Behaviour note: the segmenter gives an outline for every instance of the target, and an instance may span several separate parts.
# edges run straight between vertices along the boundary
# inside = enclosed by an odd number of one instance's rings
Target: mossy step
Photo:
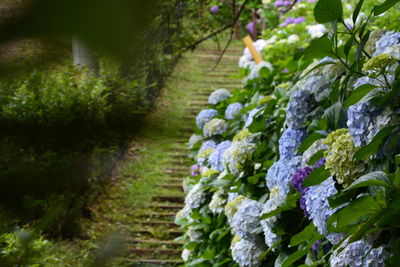
[[[157,184],[156,186],[160,188],[171,190],[179,190],[177,191],[182,192],[184,191],[183,186],[182,184]]]
[[[137,224],[144,226],[158,226],[156,227],[164,226],[168,228],[172,228],[176,227],[176,224],[172,221],[160,221],[150,220],[148,221],[136,221]]]
[[[137,255],[144,256],[164,255],[167,256],[177,256],[179,257],[181,253],[181,250],[175,249],[149,249],[133,248],[129,248],[128,251]]]
[[[168,210],[174,210],[181,209],[185,206],[183,204],[173,203],[174,204],[166,203],[153,203],[152,207],[159,209]]]
[[[182,196],[156,196],[152,197],[153,202],[154,201],[161,202],[166,202],[179,203],[183,203],[184,199]]]
[[[166,168],[165,167],[165,171],[166,173],[170,172],[168,173],[175,172],[183,172],[188,170],[190,168],[183,166],[170,166]]]
[[[176,214],[175,212],[151,212],[150,211],[149,216],[158,218],[163,217],[172,217],[174,218]]]
[[[183,235],[184,233],[184,231],[179,229],[180,230],[174,229],[163,229],[162,232],[163,236],[170,238],[175,238]],[[157,230],[153,229],[138,229],[134,231],[137,234],[148,236],[153,236],[157,235]]]
[[[133,240],[128,240],[129,243],[139,243],[152,244],[165,245],[180,246],[184,244],[184,242],[168,241],[164,240],[152,239],[131,239]]]
[[[184,179],[180,178],[165,178],[163,181],[167,183],[173,184],[176,183],[182,183],[182,180]]]
[[[186,147],[186,146],[184,147],[174,147],[170,148],[171,151],[181,153],[186,153],[190,151],[191,150]]]
[[[135,264],[131,267],[154,267],[165,266],[178,265],[183,264],[183,261],[178,259],[137,259],[133,260],[129,260],[127,261],[131,264]],[[152,264],[152,266],[146,265],[142,265],[145,264]]]

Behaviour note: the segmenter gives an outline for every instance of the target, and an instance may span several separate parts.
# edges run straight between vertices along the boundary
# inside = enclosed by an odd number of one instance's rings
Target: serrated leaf
[[[317,185],[321,183],[327,179],[331,176],[330,172],[325,169],[325,166],[321,166],[315,170],[306,178],[304,182],[304,186],[307,187]]]
[[[399,2],[400,2],[400,0],[386,0],[385,2],[379,5],[375,6],[373,12],[374,10],[374,15],[377,16],[385,12]]]
[[[394,125],[392,126],[388,126],[380,130],[375,136],[369,144],[363,147],[356,151],[353,157],[353,159],[358,160],[362,160],[368,158],[368,157],[377,153],[381,147],[382,143],[383,144],[393,131],[394,129],[398,128],[398,125]]]
[[[365,96],[370,92],[377,87],[377,86],[370,84],[365,84],[358,87],[353,91],[352,92],[346,101],[344,102],[343,107],[348,107],[357,103]]]
[[[318,140],[326,137],[325,135],[317,132],[313,133],[306,138],[305,139],[301,144],[298,150],[298,152],[303,152],[307,150],[314,142]]]
[[[393,187],[393,186],[391,182],[385,172],[380,171],[376,171],[367,174],[360,177],[356,180],[349,186],[344,190],[351,190],[357,188],[368,186],[378,186]]]
[[[336,21],[341,21],[343,18],[343,8],[341,0],[319,0],[314,9],[314,16],[317,22],[320,23],[326,23]]]

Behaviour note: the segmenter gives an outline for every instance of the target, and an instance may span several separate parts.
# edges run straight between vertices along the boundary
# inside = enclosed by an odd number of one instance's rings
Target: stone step
[[[129,243],[137,243],[150,244],[167,245],[176,246],[180,246],[184,244],[184,242],[168,241],[164,240],[150,239],[131,239],[133,240],[128,240]]]
[[[181,183],[182,183],[183,179],[181,178],[165,178],[163,181],[166,183],[170,184]]]
[[[146,264],[146,267],[151,267],[147,265],[150,264],[154,264],[154,267],[165,266],[178,265],[183,264],[183,261],[179,259],[136,259],[134,260],[129,260],[127,261],[131,264],[135,264],[135,265],[131,267],[143,267],[143,264]]]
[[[161,255],[168,256],[175,256],[179,257],[181,253],[181,250],[175,249],[147,249],[135,248],[131,248],[127,250],[129,251],[129,252],[134,254],[146,257],[147,256]]]
[[[144,226],[155,226],[159,227],[160,226],[164,226],[170,228],[176,227],[175,223],[171,221],[160,221],[151,220],[147,221],[137,221],[136,223],[141,225]]]
[[[171,166],[167,168],[166,167],[165,172],[170,172],[168,173],[175,172],[183,172],[188,171],[189,168],[185,166]]]
[[[170,238],[175,238],[183,235],[184,233],[184,231],[179,229],[170,229],[166,230],[164,229],[162,233],[164,235],[169,237]],[[155,230],[153,229],[140,229],[135,231],[135,233],[142,235],[149,236],[154,236],[154,234]]]
[[[166,189],[172,189],[179,190],[183,192],[183,188],[182,184],[158,184],[155,186],[160,187]]]
[[[183,203],[184,199],[182,196],[156,196],[152,198],[153,201],[160,202],[164,202],[179,203]]]
[[[170,217],[174,218],[176,214],[175,212],[151,212],[148,214],[152,217],[159,218]]]
[[[184,206],[183,204],[175,203],[171,204],[167,203],[156,203],[151,206],[157,209],[168,210],[178,210],[183,208]]]

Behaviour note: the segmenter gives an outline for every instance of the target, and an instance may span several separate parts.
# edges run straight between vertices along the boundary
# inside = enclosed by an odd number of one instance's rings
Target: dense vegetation
[[[246,48],[239,64],[245,86],[232,92],[220,88],[209,96],[211,107],[200,112],[196,118],[197,128],[189,143],[195,163],[192,167],[192,175],[185,180],[186,199],[184,208],[175,219],[187,232],[180,239],[186,242],[182,257],[188,266],[393,266],[399,263],[399,180],[399,46],[400,40],[399,25],[394,22],[399,13],[397,1],[371,1],[321,0],[317,1],[263,1],[256,5],[260,19],[254,22],[259,30],[263,23],[270,25],[254,44],[265,60],[257,65]],[[251,25],[250,32],[256,28]]]

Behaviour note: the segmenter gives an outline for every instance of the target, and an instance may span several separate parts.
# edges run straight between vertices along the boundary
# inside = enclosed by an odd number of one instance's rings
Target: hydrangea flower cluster
[[[262,204],[254,200],[248,199],[244,199],[240,204],[237,209],[237,211],[234,215],[232,219],[232,223],[231,225],[233,230],[240,238],[245,239],[250,239],[255,238],[256,234],[255,231],[261,227],[260,222],[260,216],[263,206]]]
[[[222,89],[215,90],[209,97],[208,102],[213,105],[215,105],[231,97],[231,95],[229,91],[225,89],[221,88]]]
[[[206,110],[202,110],[196,117],[196,124],[199,130],[203,129],[204,125],[213,119],[218,115],[218,112],[216,110],[212,109],[204,109]]]
[[[249,73],[248,79],[252,80],[250,79],[260,78],[260,72],[262,68],[266,68],[271,72],[273,71],[273,67],[271,63],[264,61],[263,61],[253,67],[251,70],[250,75]]]
[[[261,261],[260,258],[261,254],[265,251],[265,246],[260,238],[256,238],[252,240],[241,239],[237,237],[233,239],[231,246],[233,260],[237,263],[242,267],[257,267],[261,265]]]
[[[217,142],[215,140],[209,139],[211,140],[205,140],[202,144],[199,150],[199,153],[201,153],[206,150],[213,149],[215,149],[217,145]]]
[[[311,106],[309,102],[311,95],[309,92],[302,90],[298,90],[291,95],[288,105],[286,113],[286,124],[289,128],[298,129],[302,127],[305,123],[310,110],[311,110]]]
[[[295,157],[289,160],[280,160],[274,163],[270,168],[267,173],[266,178],[267,187],[271,190],[272,188],[279,187],[285,196],[289,191],[292,177],[301,164],[301,157]]]
[[[187,144],[185,145],[187,145],[189,149],[193,149],[196,144],[201,141],[202,141],[202,136],[195,134],[193,134],[190,138]]]
[[[245,121],[245,127],[249,127],[252,124],[255,117],[261,115],[261,113],[262,107],[259,107],[255,108],[248,113],[247,118]]]
[[[279,140],[279,147],[280,159],[284,160],[288,160],[292,158],[297,155],[297,150],[306,136],[306,134],[305,130],[301,129],[296,130],[291,128],[287,128],[282,134],[280,139]]]
[[[306,201],[304,196],[305,194],[308,190],[308,188],[304,188],[304,181],[313,170],[311,167],[305,166],[307,167],[297,169],[296,173],[292,176],[292,183],[293,187],[301,193],[300,206],[301,210],[302,209],[306,216],[310,216],[309,215],[306,209]]]
[[[252,155],[256,148],[256,145],[252,143],[245,141],[240,141],[238,142],[233,142],[229,148],[224,151],[223,156],[223,163],[226,168],[230,173],[234,174],[238,174],[242,171],[243,165],[246,161],[250,159]]]
[[[224,166],[222,161],[223,153],[231,146],[232,142],[230,141],[223,141],[225,142],[221,142],[211,154],[208,160],[209,163],[212,169],[222,172],[224,170]]]
[[[357,150],[347,129],[339,129],[329,134],[324,143],[328,145],[329,149],[326,151],[324,153],[326,159],[326,163],[325,167],[330,173],[336,177],[337,181],[345,187],[349,185],[364,172],[365,168],[364,163],[361,161],[353,160],[353,155]]]
[[[309,218],[312,220],[318,231],[320,233],[328,238],[331,243],[336,244],[343,236],[338,234],[333,233],[328,235],[327,230],[327,221],[329,218],[338,208],[332,210],[329,204],[328,198],[336,194],[337,192],[333,178],[331,177],[318,185],[312,186],[307,189],[304,195],[306,210],[309,215]]]
[[[224,210],[225,205],[227,201],[226,195],[224,191],[225,190],[220,189],[214,193],[211,200],[209,204],[209,207],[212,213],[215,214],[221,214]]]
[[[200,175],[200,165],[196,163],[197,164],[192,165],[191,168],[191,176],[195,176],[193,177]]]
[[[373,120],[374,112],[373,114],[374,108],[371,103],[367,102],[361,102],[356,104],[349,107],[347,113],[347,122],[348,130],[354,142],[355,146],[361,146],[366,145],[367,141],[368,131],[369,133],[369,127]]]
[[[227,108],[225,112],[225,117],[227,120],[231,120],[235,118],[236,114],[237,116],[243,108],[243,105],[241,103],[237,102],[230,104]]]
[[[400,43],[400,32],[388,31],[377,41],[375,47],[375,51],[373,55],[374,57],[384,53],[387,48],[398,44]]]
[[[185,198],[185,206],[190,210],[196,209],[202,207],[200,206],[204,203],[206,196],[206,194],[204,190],[203,189],[203,185],[200,183],[196,183],[188,193]]]
[[[228,125],[225,120],[216,118],[213,119],[204,125],[203,131],[203,135],[206,137],[210,137],[218,135],[223,135],[221,134],[225,133],[228,128]]]
[[[224,212],[227,217],[229,223],[231,223],[234,215],[237,211],[238,207],[240,204],[245,198],[244,196],[238,195],[234,195],[230,198],[231,197],[228,197],[228,201],[224,208]],[[232,198],[233,196],[233,200]]]
[[[349,266],[360,267],[368,266],[381,267],[385,266],[385,262],[388,256],[388,254],[382,246],[375,248],[373,248],[372,244],[364,239],[363,239],[350,243],[346,242],[343,250],[339,252],[340,247],[334,252],[330,259],[331,266],[340,267],[345,267]]]

